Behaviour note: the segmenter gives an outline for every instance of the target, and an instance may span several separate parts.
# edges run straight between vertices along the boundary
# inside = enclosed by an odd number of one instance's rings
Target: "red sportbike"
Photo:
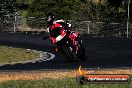
[[[57,45],[55,46],[57,46],[55,50],[61,52],[61,54],[65,55],[66,57],[72,61],[85,60],[86,60],[85,53],[85,49],[82,44],[82,41],[78,32],[66,30],[64,29],[61,30],[57,29],[58,30],[53,30],[53,32],[51,34],[50,38],[52,42],[53,43]]]

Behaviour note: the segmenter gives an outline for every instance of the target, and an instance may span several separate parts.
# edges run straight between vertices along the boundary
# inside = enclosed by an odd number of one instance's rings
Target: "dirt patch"
[[[59,79],[63,78],[68,77],[72,78],[77,76],[77,75],[80,73],[76,70],[72,71],[35,71],[19,72],[0,72],[0,82],[2,82],[0,83],[9,81],[14,80],[38,80],[48,78]],[[85,72],[88,74],[132,74],[132,69],[128,70],[122,70],[114,69],[110,69],[108,70],[89,70]]]
[[[66,77],[75,77],[76,74],[75,73],[77,72],[73,71],[69,71],[65,72],[61,71],[30,71],[28,72],[1,72],[0,75],[0,82],[4,82],[12,80],[37,80],[41,79],[48,78],[58,79]]]

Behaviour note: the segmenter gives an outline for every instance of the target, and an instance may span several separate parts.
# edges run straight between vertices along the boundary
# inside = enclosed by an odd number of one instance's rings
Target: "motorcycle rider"
[[[50,35],[50,40],[51,38],[52,42],[58,46],[55,39],[56,39],[56,37],[60,34],[61,30],[64,30],[62,29],[69,31],[71,31],[71,24],[64,20],[60,19],[61,20],[56,20],[54,15],[52,14],[54,13],[48,13],[46,17],[47,17],[47,31],[48,31]],[[58,48],[56,48],[55,51],[58,51]]]
[[[47,16],[47,30],[50,34],[53,30],[57,29],[61,29],[60,30],[64,27],[64,29],[66,29],[70,31],[71,27],[71,24],[64,20],[60,19],[61,20],[56,20],[54,15],[52,14],[54,13],[48,13]],[[53,25],[54,25],[54,28],[50,27]]]
[[[85,49],[81,46],[82,47],[81,50],[83,53],[82,52],[81,54],[79,50],[78,43],[79,42],[81,42],[81,40],[76,41],[76,39],[79,39],[80,37],[78,33],[76,32],[70,32],[72,31],[71,28],[72,30],[71,24],[64,20],[60,19],[61,20],[56,20],[54,15],[52,13],[48,13],[50,14],[47,14],[47,30],[49,33],[50,38],[53,44],[53,46],[51,47],[56,53],[58,50],[58,48],[61,52],[61,54],[65,54],[65,52],[62,47],[63,47],[64,44],[63,44],[65,40],[68,42],[68,44],[69,44],[73,45],[71,46],[74,47],[73,52],[75,49],[76,54],[79,52],[79,54],[78,54],[80,58],[80,54],[82,55],[83,54],[83,56],[85,56]],[[66,34],[65,38],[64,36],[63,39],[58,42],[57,39],[59,35],[63,35],[64,33],[64,35]],[[71,40],[69,41],[66,40]],[[82,58],[84,59],[86,58]]]

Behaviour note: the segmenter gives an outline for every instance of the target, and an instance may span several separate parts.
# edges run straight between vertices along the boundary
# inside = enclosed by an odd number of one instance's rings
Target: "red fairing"
[[[74,34],[74,37],[75,35],[77,39],[79,33],[77,32],[72,33]]]
[[[75,40],[77,38],[78,34],[78,32],[74,32],[70,34],[69,37],[71,40]]]
[[[65,32],[64,27],[61,32],[61,35],[64,36],[66,35],[66,30]]]
[[[70,34],[69,37],[72,41],[73,45],[77,46],[76,47],[76,53],[78,53],[78,48],[76,39],[78,36],[78,32],[74,32]]]
[[[53,43],[56,43],[56,41],[57,43],[56,38],[52,37],[49,38],[51,39]]]
[[[61,24],[57,23],[55,23],[51,26],[50,30],[52,30],[57,27],[61,27]]]
[[[56,26],[54,27],[61,27],[61,24],[57,23],[53,24]]]

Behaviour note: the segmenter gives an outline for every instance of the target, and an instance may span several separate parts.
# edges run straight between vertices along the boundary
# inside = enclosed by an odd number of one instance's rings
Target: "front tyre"
[[[70,61],[77,61],[78,60],[77,57],[76,53],[70,49],[73,49],[69,47],[67,49],[64,45],[63,48],[62,46],[63,50],[65,53],[68,59],[70,59]]]

